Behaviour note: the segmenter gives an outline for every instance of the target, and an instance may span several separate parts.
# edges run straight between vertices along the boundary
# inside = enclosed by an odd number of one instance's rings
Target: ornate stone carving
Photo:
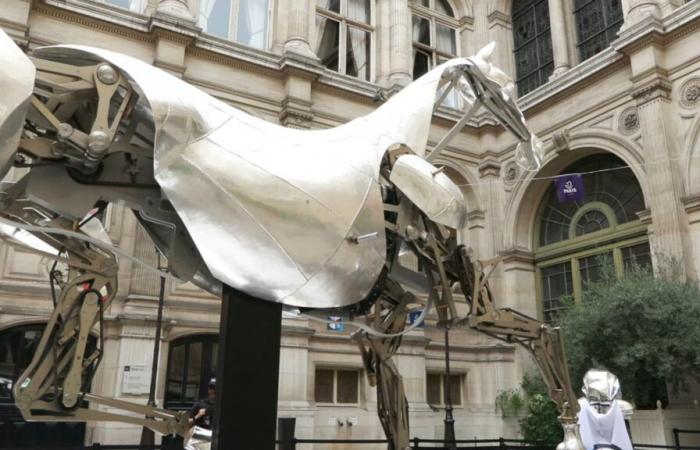
[[[700,102],[700,78],[691,78],[685,82],[682,86],[680,90],[680,104],[684,107],[689,108],[693,108],[697,106]]]
[[[632,93],[632,97],[637,101],[637,105],[641,107],[655,99],[663,99],[667,100],[670,99],[670,95],[672,88],[671,84],[666,78],[657,77],[642,85],[635,89]]]
[[[629,107],[624,110],[620,113],[618,124],[618,128],[620,132],[626,135],[631,135],[638,131],[640,127],[639,115],[636,107]]]
[[[479,174],[481,178],[492,177],[500,177],[501,165],[497,160],[491,158],[487,158],[481,163],[478,168]]]
[[[510,185],[514,184],[517,180],[520,174],[519,166],[514,161],[510,161],[512,162],[507,163],[504,172],[504,181],[506,185]]]
[[[569,149],[570,145],[570,132],[567,128],[557,132],[552,135],[552,142],[554,150],[557,153],[564,151]]]

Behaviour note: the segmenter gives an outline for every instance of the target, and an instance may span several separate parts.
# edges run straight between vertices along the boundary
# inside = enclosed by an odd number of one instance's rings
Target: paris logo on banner
[[[574,201],[582,202],[584,198],[584,186],[582,176],[581,174],[564,174],[566,175],[561,175],[555,178],[554,182],[559,203],[573,202]]]

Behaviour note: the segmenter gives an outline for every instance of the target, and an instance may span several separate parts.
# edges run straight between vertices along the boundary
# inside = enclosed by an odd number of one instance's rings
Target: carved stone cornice
[[[467,226],[469,230],[476,229],[481,229],[485,228],[485,212],[479,209],[470,210],[467,214]]]
[[[282,125],[292,128],[302,129],[306,129],[310,128],[311,123],[314,119],[314,115],[311,109],[312,103],[309,101],[292,97],[286,97],[282,103],[282,108],[279,116],[279,120]]]
[[[515,263],[523,263],[529,265],[534,265],[534,255],[531,251],[524,249],[515,247],[500,252],[500,255],[502,258],[503,263],[507,265]]]
[[[495,10],[488,14],[487,19],[489,24],[489,28],[497,25],[502,26],[506,28],[510,28],[512,24],[512,19],[510,15],[506,13],[501,11]]]
[[[636,100],[638,107],[642,107],[652,101],[659,99],[669,101],[671,97],[672,84],[666,77],[657,75],[651,79],[637,85],[630,95]]]
[[[648,226],[652,224],[652,216],[651,211],[650,209],[646,209],[636,213],[636,214],[640,220],[640,223],[646,226]]]
[[[459,19],[460,31],[462,31],[467,30],[472,31],[474,27],[474,22],[475,24],[474,18],[470,16],[463,16]]]
[[[155,38],[163,38],[188,47],[201,33],[201,29],[191,24],[184,24],[160,13],[155,13],[151,18],[149,25],[149,30]]]
[[[488,158],[481,162],[478,167],[478,170],[480,178],[493,177],[499,177],[501,169],[501,163],[494,159]]]
[[[683,204],[685,210],[688,215],[695,212],[700,211],[700,193],[683,197],[681,200]]]

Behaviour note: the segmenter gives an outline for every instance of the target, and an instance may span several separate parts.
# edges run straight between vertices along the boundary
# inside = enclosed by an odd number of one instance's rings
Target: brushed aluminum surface
[[[436,95],[444,73],[452,77],[457,70],[471,73],[470,80],[485,79],[490,86],[473,90],[480,93],[493,91],[500,95],[501,84],[488,77],[494,72],[486,60],[453,59],[436,68],[402,90],[375,111],[336,128],[324,130],[298,130],[282,127],[249,115],[140,60],[106,50],[77,46],[53,46],[35,50],[35,56],[77,65],[109,62],[131,81],[143,104],[152,111],[154,130],[154,177],[180,216],[214,278],[256,297],[300,307],[328,308],[348,305],[362,300],[372,288],[385,263],[386,244],[382,200],[377,174],[383,155],[390,146],[400,144],[410,147],[419,159],[424,156]],[[444,212],[424,203],[437,220],[455,226],[463,222],[463,201],[442,175],[437,186],[450,192]],[[356,239],[376,233],[377,239]],[[515,110],[519,126],[523,117]],[[489,73],[480,75],[482,65]]]
[[[390,178],[391,182],[433,221],[460,230],[466,222],[467,208],[463,195],[458,186],[446,175],[439,169],[422,158],[415,155],[406,154],[399,157],[393,166]]]
[[[9,36],[0,30],[0,96],[0,180],[4,177],[12,165],[24,124],[34,86],[35,74],[35,67],[29,59],[13,41]]]

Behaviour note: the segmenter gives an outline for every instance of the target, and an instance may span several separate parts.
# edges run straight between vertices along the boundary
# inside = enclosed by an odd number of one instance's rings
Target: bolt
[[[70,124],[64,123],[60,123],[58,126],[57,131],[59,138],[64,140],[70,138],[70,137],[73,133],[73,128]]]
[[[113,67],[106,63],[104,63],[97,66],[96,73],[98,80],[105,84],[110,85],[116,83],[119,77],[118,73]]]
[[[89,134],[88,140],[88,147],[91,152],[92,156],[98,156],[107,150],[110,144],[110,139],[108,134],[101,130],[97,130]]]

